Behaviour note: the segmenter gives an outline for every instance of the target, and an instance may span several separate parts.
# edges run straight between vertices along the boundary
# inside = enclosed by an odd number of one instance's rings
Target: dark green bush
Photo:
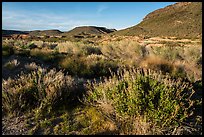
[[[102,111],[105,111],[102,106],[105,104],[111,105],[114,110],[116,116],[125,117],[138,117],[142,116],[147,118],[147,121],[156,126],[160,127],[160,129],[164,128],[174,128],[183,122],[187,121],[190,116],[192,115],[192,111],[195,105],[194,101],[190,99],[193,93],[192,86],[188,83],[183,82],[180,80],[175,81],[168,76],[162,75],[163,74],[148,73],[148,70],[142,70],[138,71],[132,70],[134,71],[124,71],[123,75],[114,75],[113,78],[105,80],[105,83],[96,83],[89,87],[89,91],[86,99],[89,104],[95,105],[101,107]]]
[[[84,55],[98,54],[97,55],[103,54],[102,53],[99,47],[89,46],[85,46],[82,48]]]
[[[71,57],[67,57],[63,59],[59,62],[59,66],[64,69],[71,75],[76,75],[80,77],[91,78],[96,78],[102,76],[110,76],[110,70],[116,72],[117,68],[118,68],[117,63],[116,63],[112,61],[99,60],[93,63],[94,62],[85,62],[85,58],[83,57],[77,57],[73,56]]]
[[[13,54],[14,54],[14,50],[12,46],[4,45],[2,45],[2,55],[5,56],[9,56]]]

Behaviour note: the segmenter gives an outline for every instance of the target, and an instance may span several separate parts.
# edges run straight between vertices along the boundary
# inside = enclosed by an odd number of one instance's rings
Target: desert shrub
[[[59,51],[59,53],[67,53],[69,55],[75,55],[80,53],[81,52],[77,43],[76,42],[66,41],[67,42],[62,42],[58,43],[58,46],[57,47]],[[81,45],[82,47],[82,43],[80,43]]]
[[[29,63],[25,64],[25,68],[29,70],[34,70],[38,68],[38,64],[37,66],[35,62],[31,62],[33,63],[27,64]]]
[[[99,55],[102,54],[102,53],[99,47],[88,45],[83,47],[82,48],[84,55],[88,55],[95,54]]]
[[[30,49],[19,49],[15,48],[14,51],[15,56],[16,55],[25,56],[29,56],[30,54]]]
[[[72,57],[66,57],[59,62],[60,67],[67,70],[70,75],[80,75],[85,68],[86,70],[85,64],[83,62],[83,58],[74,57],[74,56]]]
[[[20,61],[19,63],[17,59],[14,59],[14,60],[7,62],[4,66],[5,68],[6,66],[6,68],[11,70],[16,68],[16,67],[20,65]]]
[[[6,45],[3,44],[2,47],[2,55],[5,56],[9,56],[15,53],[14,52],[14,51],[12,46]]]
[[[14,40],[13,46],[18,47],[22,47],[26,45],[28,45],[29,42],[26,40]]]
[[[153,48],[153,51],[156,56],[159,56],[164,59],[172,61],[177,60],[183,60],[184,58],[182,57],[182,53],[184,49],[182,48],[184,47],[174,46],[164,46],[162,47],[157,47]]]
[[[130,58],[136,56],[142,56],[143,54],[143,46],[139,45],[139,43],[132,41],[130,42],[126,40],[122,40],[124,41],[114,41],[107,44],[109,45],[102,45],[101,48],[102,46],[101,50],[104,55],[114,58],[114,57],[117,58],[122,58],[126,59],[130,57]]]
[[[108,60],[100,60],[96,62],[97,63],[92,64],[89,66],[89,70],[93,72],[94,77],[106,76],[110,76],[111,75],[110,70],[114,72],[116,72],[118,68],[118,66],[116,62]]]
[[[85,135],[96,134],[102,132],[104,132],[108,130],[111,130],[115,127],[111,127],[110,123],[112,123],[109,120],[105,119],[105,117],[98,111],[94,107],[90,107],[86,106],[88,107],[78,108],[73,108],[75,109],[71,112],[73,113],[67,112],[63,113],[60,117],[60,121],[61,121],[59,124],[55,125],[49,126],[51,128],[53,127],[54,134],[61,135],[82,135],[87,134]],[[43,121],[42,120],[40,127],[43,131],[44,130],[47,128],[50,123],[53,123],[54,120],[48,119]]]
[[[67,71],[70,75],[74,75],[76,76],[90,78],[104,76],[110,76],[110,70],[115,71],[117,70],[118,66],[116,62],[108,60],[104,60],[103,58],[99,58],[95,60],[90,60],[90,56],[89,58],[73,56],[71,57],[67,56],[69,57],[66,57],[60,61],[59,62],[59,66]]]
[[[199,57],[197,61],[197,65],[202,65],[202,57],[203,56]]]
[[[187,47],[184,49],[184,53],[182,54],[183,58],[185,58],[186,61],[191,62],[196,62],[197,63],[202,56],[202,50],[201,45],[193,45],[195,46]]]
[[[5,39],[7,40],[2,40],[2,45],[10,46],[14,46],[15,40],[11,39]]]
[[[177,42],[167,41],[162,41],[159,43],[164,44],[169,47],[174,47],[179,46],[181,45]]]
[[[74,82],[72,78],[68,76],[65,76],[62,71],[57,72],[56,70],[50,70],[50,71],[40,68],[36,70],[29,74],[23,74],[18,78],[13,79],[3,80],[2,85],[2,103],[3,111],[8,114],[19,114],[23,112],[26,112],[31,110],[36,109],[36,115],[41,115],[50,113],[53,109],[57,108],[57,106],[61,105],[69,100],[69,97],[70,93],[74,91]]]
[[[57,57],[56,53],[57,55],[57,53],[50,50],[46,50],[45,48],[45,50],[41,49],[34,49],[30,50],[30,55],[38,58],[42,60],[50,62],[54,62]]]
[[[148,124],[153,125],[155,128],[151,129],[151,133],[160,131],[152,131],[156,128],[163,132],[171,132],[174,128],[182,125],[182,122],[186,122],[191,115],[196,104],[191,98],[194,93],[192,86],[188,83],[183,82],[181,79],[175,80],[171,79],[168,75],[163,75],[160,73],[153,72],[149,70],[143,69],[142,70],[138,69],[137,70],[133,69],[132,71],[128,71],[118,72],[118,75],[113,75],[113,77],[105,80],[105,82],[90,84],[89,85],[88,95],[86,97],[86,102],[101,109],[102,112],[106,112],[105,115],[108,115],[111,119],[115,121],[120,125],[124,125],[124,119],[129,119],[135,117],[143,117]],[[129,122],[129,126],[134,129],[133,125]],[[107,106],[112,109],[107,111]],[[137,134],[136,132],[132,134]]]
[[[44,42],[42,41],[35,41],[37,40],[31,42],[34,43],[36,45],[37,45],[38,48],[43,48],[44,44]]]
[[[59,38],[51,37],[53,38],[48,38],[47,41],[50,42],[58,42],[59,40]]]
[[[169,72],[167,73],[172,73],[173,69],[173,67],[172,63],[166,60],[167,59],[162,59],[161,57],[157,56],[148,56],[148,57],[141,61],[140,64],[141,67],[147,68],[159,71],[163,71],[161,72],[165,73]]]
[[[186,78],[187,76],[187,74],[186,74],[184,66],[180,65],[178,66],[174,66],[174,68],[172,72],[171,71],[171,76],[175,78]]]
[[[20,48],[23,49],[32,49],[37,47],[38,46],[33,43],[29,43],[25,45],[20,45]]]
[[[131,41],[123,40],[121,41],[115,41],[111,42],[106,45],[101,45],[101,50],[104,56],[111,60],[118,62],[119,65],[124,66],[122,65],[131,66],[136,66],[142,58],[143,59],[147,54],[148,56],[148,53],[145,47],[141,45],[137,42]]]

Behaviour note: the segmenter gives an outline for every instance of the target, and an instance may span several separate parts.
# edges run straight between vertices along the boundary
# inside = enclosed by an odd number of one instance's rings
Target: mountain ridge
[[[80,27],[75,27],[75,28],[69,31],[63,33],[63,35],[67,36],[74,35],[79,35],[83,34],[81,35],[86,34],[84,35],[89,34],[93,34],[98,35],[103,34],[107,34],[118,30],[114,29],[107,29],[106,27],[90,26],[78,26]]]
[[[107,29],[106,27],[90,26],[78,26],[80,27],[75,27],[75,28],[68,31],[63,32],[57,29],[43,30],[24,31],[14,30],[2,30],[2,34],[3,36],[7,35],[18,34],[27,34],[31,36],[56,36],[58,35],[71,36],[85,34],[95,34],[95,35],[111,33],[111,32],[118,31],[115,29]]]

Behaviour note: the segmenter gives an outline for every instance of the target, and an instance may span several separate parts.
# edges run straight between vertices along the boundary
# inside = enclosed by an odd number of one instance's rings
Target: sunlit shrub
[[[105,110],[108,107],[102,107],[108,105],[113,110],[111,115],[115,115],[115,120],[120,123],[122,118],[134,117],[138,117],[143,116],[146,120],[146,122],[157,127],[161,130],[166,128],[170,131],[184,122],[188,120],[189,117],[193,115],[193,110],[196,105],[195,101],[190,98],[195,92],[190,84],[182,81],[181,79],[174,80],[168,75],[162,75],[161,73],[157,73],[148,69],[134,69],[130,71],[124,70],[113,76],[112,78],[104,80],[105,82],[96,83],[92,84],[90,82],[88,94],[86,97],[86,101],[90,104],[100,108],[102,112],[107,112],[106,114],[108,116],[111,111],[108,112]]]
[[[8,69],[12,70],[13,69],[20,65],[20,62],[16,59],[13,60],[8,62],[3,66],[6,67]]]
[[[55,58],[57,57],[55,52],[52,52],[54,51],[43,49],[45,50],[41,49],[34,49],[30,50],[30,55],[36,57],[45,61],[46,61],[50,62],[51,60],[51,62],[54,61]]]
[[[69,97],[70,93],[75,91],[74,88],[74,83],[73,79],[69,76],[65,76],[61,71],[57,72],[56,70],[52,70],[48,71],[44,69],[40,68],[36,69],[38,70],[32,72],[29,74],[23,74],[18,78],[13,79],[3,80],[2,85],[2,104],[3,110],[5,113],[12,114],[19,114],[23,112],[29,111],[37,108],[37,111],[36,111],[39,115],[45,113],[49,113],[61,103],[63,103],[69,99]]]

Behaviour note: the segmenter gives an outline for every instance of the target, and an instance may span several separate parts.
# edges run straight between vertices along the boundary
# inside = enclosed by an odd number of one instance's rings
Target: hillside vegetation
[[[186,37],[190,38],[199,36],[200,37],[201,37],[202,31],[202,2],[178,2],[178,3],[166,7],[161,9],[159,9],[147,15],[139,24],[129,28],[115,32],[114,34],[123,35],[139,35],[152,37],[159,36],[164,36],[181,37]]]

